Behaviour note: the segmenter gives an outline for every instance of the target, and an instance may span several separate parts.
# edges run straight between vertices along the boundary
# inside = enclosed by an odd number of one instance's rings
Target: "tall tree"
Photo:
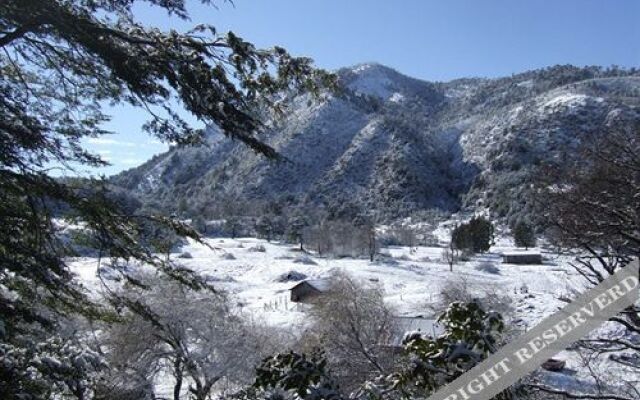
[[[55,327],[56,313],[80,312],[94,319],[103,311],[90,302],[74,282],[65,261],[69,250],[57,237],[58,224],[52,219],[61,208],[82,223],[98,240],[101,254],[125,262],[111,263],[126,278],[126,261],[134,259],[155,266],[168,275],[195,286],[201,285],[187,270],[175,268],[168,262],[156,256],[140,235],[148,224],[168,225],[180,234],[197,237],[196,233],[184,225],[159,216],[131,214],[119,207],[100,182],[91,182],[92,190],[85,190],[68,181],[51,178],[51,169],[73,170],[73,166],[104,166],[106,162],[82,147],[82,140],[107,134],[101,124],[109,119],[103,110],[104,104],[128,104],[150,114],[144,129],[163,140],[179,144],[196,144],[202,139],[202,132],[190,126],[175,110],[177,104],[205,124],[218,126],[228,137],[240,140],[258,152],[272,158],[278,158],[276,152],[257,138],[265,115],[280,115],[284,111],[281,93],[290,94],[304,90],[320,96],[322,87],[333,86],[333,75],[314,69],[309,59],[292,57],[282,48],[258,49],[232,32],[221,34],[213,27],[201,25],[186,33],[168,32],[138,23],[131,11],[134,3],[147,3],[164,8],[169,14],[184,19],[188,18],[184,0],[7,0],[0,2],[0,293],[0,351],[33,354],[38,340]],[[18,364],[3,363],[0,367],[0,398],[21,396],[48,397],[53,386],[46,379],[41,386],[31,382],[27,369],[32,367],[34,359]]]
[[[471,251],[475,253],[488,251],[493,243],[494,237],[494,228],[492,223],[483,217],[474,217],[469,222],[456,227],[452,233],[452,242],[457,249]]]
[[[289,240],[294,243],[299,243],[300,247],[300,251],[304,251],[305,238],[304,234],[305,230],[309,225],[309,221],[306,215],[302,211],[296,210],[293,214],[289,216],[287,223],[287,235]]]
[[[599,136],[585,139],[580,150],[581,160],[568,169],[549,167],[540,175],[546,178],[540,182],[540,214],[544,216],[548,235],[554,244],[574,257],[572,266],[590,285],[596,285],[640,255],[640,151],[640,115],[636,114],[632,118],[620,120],[612,119]],[[608,361],[619,364],[621,368],[640,373],[639,353],[640,347],[627,339],[640,334],[640,308],[632,306],[610,320],[618,329],[619,335],[597,335],[578,343],[580,348],[590,353],[593,358],[607,357]],[[603,387],[594,398],[606,398],[627,399],[637,398],[640,388],[637,383],[620,378],[619,393],[614,393],[611,388]],[[564,392],[541,385],[539,389],[573,398],[583,398],[582,393]]]
[[[514,239],[515,245],[519,247],[524,247],[527,249],[530,247],[534,247],[536,243],[536,239],[535,232],[532,225],[523,220],[519,220],[513,228],[512,232]]]

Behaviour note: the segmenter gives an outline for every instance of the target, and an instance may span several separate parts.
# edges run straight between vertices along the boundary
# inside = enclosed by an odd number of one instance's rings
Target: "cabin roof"
[[[507,252],[503,252],[502,255],[505,256],[540,256],[541,254],[540,252],[532,251],[511,251]]]
[[[409,331],[431,333],[435,329],[440,329],[440,324],[434,319],[429,319],[421,317],[394,317],[394,323],[400,330]]]
[[[292,290],[302,285],[307,284],[317,290],[321,292],[324,292],[329,290],[330,286],[330,281],[329,281],[325,279],[308,279],[300,282],[289,289]]]
[[[402,317],[394,317],[392,331],[388,341],[386,345],[393,347],[401,347],[404,340],[410,334],[418,333],[432,336],[436,336],[444,332],[443,326],[434,319],[430,319],[421,317],[412,317],[404,316]]]

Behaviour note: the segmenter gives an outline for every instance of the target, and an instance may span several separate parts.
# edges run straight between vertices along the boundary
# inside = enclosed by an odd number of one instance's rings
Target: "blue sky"
[[[321,68],[334,69],[363,62],[380,62],[413,77],[440,81],[472,76],[497,77],[556,64],[640,66],[640,0],[326,0],[234,0],[234,5],[218,1],[217,8],[201,5],[197,1],[187,0],[193,20],[185,22],[168,16],[161,10],[147,6],[136,6],[135,14],[141,21],[165,29],[185,30],[198,23],[213,24],[221,33],[230,30],[261,47],[282,45],[294,54],[312,57]],[[117,133],[103,139],[86,143],[89,149],[100,153],[114,165],[94,172],[108,175],[139,164],[167,147],[142,133],[140,128],[146,117],[143,112],[124,107],[112,109],[113,120],[105,126]]]

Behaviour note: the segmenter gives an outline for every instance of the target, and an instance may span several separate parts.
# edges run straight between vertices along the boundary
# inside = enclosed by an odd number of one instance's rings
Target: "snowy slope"
[[[480,204],[489,206],[500,216],[510,216],[526,207],[518,200],[527,197],[526,188],[537,167],[546,162],[562,163],[574,156],[576,147],[584,137],[605,133],[608,125],[637,113],[640,97],[640,78],[628,72],[563,66],[533,71],[500,79],[466,79],[443,83],[425,82],[405,76],[392,69],[376,64],[364,64],[337,71],[345,90],[323,102],[316,102],[303,95],[293,100],[284,119],[269,122],[270,129],[261,137],[285,157],[285,162],[270,162],[212,129],[206,146],[195,148],[175,148],[139,167],[116,176],[112,182],[131,191],[144,202],[152,201],[172,213],[181,202],[194,214],[202,205],[230,197],[266,201],[282,201],[287,198],[303,203],[323,204],[330,213],[349,203],[361,208],[375,208],[390,217],[405,216],[416,210],[435,208],[451,211],[464,206],[474,207]]]

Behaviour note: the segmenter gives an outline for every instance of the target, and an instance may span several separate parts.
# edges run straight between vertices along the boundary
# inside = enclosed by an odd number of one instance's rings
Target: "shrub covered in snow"
[[[266,248],[262,245],[261,244],[248,248],[248,250],[246,251],[253,252],[266,252]]]
[[[401,246],[402,244],[401,240],[392,232],[385,232],[378,235],[378,240],[381,246],[389,247],[390,246]]]
[[[437,312],[446,308],[451,304],[457,302],[467,303],[472,302],[479,302],[484,308],[498,312],[504,317],[508,319],[513,313],[513,300],[508,296],[503,295],[504,291],[499,284],[479,284],[476,282],[472,282],[462,277],[452,277],[444,282],[439,295],[441,303],[435,306]]]
[[[275,279],[277,280],[275,281],[284,283],[285,282],[290,282],[301,281],[305,279],[307,279],[307,275],[304,274],[300,272],[293,270],[291,270],[280,275]]]
[[[398,265],[399,263],[388,251],[388,250],[383,251],[385,252],[380,252],[376,257],[375,259],[376,263],[379,263],[387,265]]]
[[[400,365],[400,370],[390,375],[382,376],[377,380],[368,383],[364,389],[374,398],[381,398],[376,394],[382,391],[386,393],[384,398],[395,398],[394,393],[400,398],[427,398],[441,387],[454,380],[479,363],[494,351],[500,339],[504,326],[501,315],[493,312],[485,312],[478,302],[464,303],[457,302],[450,305],[438,319],[446,332],[435,338],[428,337],[419,332],[405,339],[404,348],[410,361]],[[510,394],[505,395],[501,394],[493,398],[499,400],[507,399]]]
[[[311,265],[317,265],[317,264],[312,258],[307,255],[300,255],[294,259],[293,262],[298,264]]]
[[[492,274],[499,275],[501,272],[499,268],[494,264],[490,262],[483,262],[475,266],[476,270]]]
[[[310,354],[304,354],[292,352],[277,354],[263,360],[256,370],[256,379],[253,385],[236,394],[233,398],[240,400],[271,399],[271,398],[308,400],[321,399],[339,400],[343,398],[335,381],[330,374],[324,354],[320,350],[316,350]]]
[[[222,275],[217,275],[207,274],[203,276],[203,280],[208,283],[217,283],[221,282],[225,283],[236,282],[236,280],[232,277],[226,274]]]

